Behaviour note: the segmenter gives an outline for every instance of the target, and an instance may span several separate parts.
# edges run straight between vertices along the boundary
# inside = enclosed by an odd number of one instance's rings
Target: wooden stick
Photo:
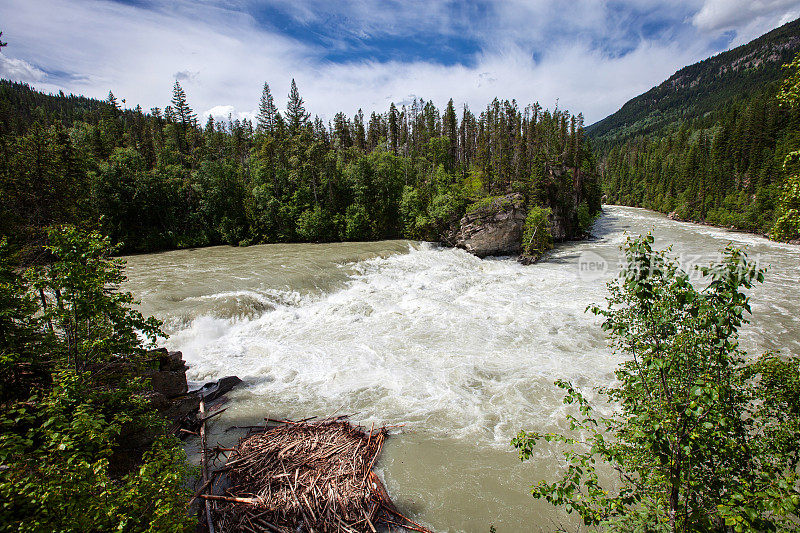
[[[258,498],[247,498],[226,496],[209,494],[200,494],[199,497],[207,501],[213,500],[237,503],[252,504],[256,504],[262,501]]]
[[[197,490],[187,504],[187,507],[192,505],[191,504],[200,496],[200,494],[204,492],[211,482],[211,479],[205,481],[203,485]]]
[[[201,467],[204,483],[208,483],[210,480],[208,472],[208,467],[207,463],[206,450],[205,413],[205,406],[204,399],[202,396],[199,405],[199,410],[201,417],[200,437],[201,441]],[[215,533],[211,511],[211,506],[207,498],[205,501],[205,507],[206,517],[209,533]]]
[[[228,406],[224,408],[219,410],[201,419],[200,422],[202,423],[222,413],[228,409]]]

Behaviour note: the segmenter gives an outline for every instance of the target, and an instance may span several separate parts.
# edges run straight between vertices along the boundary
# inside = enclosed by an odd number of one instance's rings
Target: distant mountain
[[[787,154],[800,148],[800,110],[780,105],[775,95],[788,72],[782,68],[800,51],[800,18],[766,34],[749,43],[682,69],[658,86],[629,101],[620,110],[586,129],[599,165],[603,192],[607,203],[642,207],[672,214],[675,218],[763,233],[773,233],[778,214],[788,206],[784,160]]]
[[[732,100],[742,98],[769,89],[784,77],[781,66],[788,62],[800,49],[800,18],[782,26],[746,44],[681,69],[661,84],[627,102],[619,111],[586,128],[588,137],[600,140],[619,140],[636,135],[656,133],[683,120],[695,118],[716,110]]]

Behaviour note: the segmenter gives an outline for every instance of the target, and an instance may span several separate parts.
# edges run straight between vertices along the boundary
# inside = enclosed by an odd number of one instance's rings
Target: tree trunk
[[[682,458],[680,450],[680,445],[676,444],[677,449],[673,453],[673,461],[670,470],[670,484],[669,507],[669,514],[670,532],[677,533],[677,517],[679,502],[679,493],[681,477],[682,462]]]

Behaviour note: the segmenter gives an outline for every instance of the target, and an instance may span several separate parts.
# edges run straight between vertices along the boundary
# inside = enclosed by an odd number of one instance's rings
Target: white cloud
[[[332,22],[351,38],[354,34],[400,37],[416,32],[467,37],[480,42],[481,50],[468,65],[421,61],[365,61],[336,63],[323,59],[330,49],[348,45],[329,36],[329,48],[303,43],[263,27],[242,11],[218,7],[211,1],[155,0],[145,9],[103,0],[6,0],[0,4],[0,16],[9,45],[6,51],[17,65],[30,65],[29,80],[42,90],[73,92],[104,99],[110,89],[130,106],[163,107],[169,103],[173,81],[179,77],[193,108],[202,116],[252,118],[264,81],[268,81],[279,108],[284,104],[291,79],[295,77],[308,110],[328,120],[339,110],[351,115],[360,107],[365,113],[386,111],[390,101],[403,102],[418,95],[443,106],[451,96],[458,106],[465,103],[478,112],[494,97],[515,99],[522,105],[535,101],[551,108],[559,97],[560,107],[584,113],[588,124],[600,119],[682,67],[718,51],[708,47],[713,36],[703,37],[688,23],[683,25],[693,34],[681,38],[649,39],[629,33],[626,20],[615,19],[608,4],[590,0],[576,0],[567,4],[538,0],[492,4],[494,11],[478,16],[467,8],[452,10],[453,3],[436,0],[417,0],[391,3],[351,0],[337,5],[319,0],[304,2],[277,0],[302,23],[325,21],[327,17],[345,17]],[[627,5],[641,14],[665,9],[656,0],[626,0]],[[605,54],[598,42],[615,43],[624,39],[628,48],[624,54]],[[700,9],[700,0],[683,0],[681,9],[690,14]],[[243,0],[231,5],[241,9],[250,0]],[[61,75],[44,75],[45,71],[66,73]],[[541,50],[534,61],[533,50]]]
[[[232,105],[217,105],[201,113],[200,115],[203,119],[207,119],[209,116],[213,116],[216,121],[226,121],[230,119],[236,120],[237,119],[241,120],[245,118],[251,120],[255,119],[256,111],[244,111],[246,112],[239,111]]]
[[[786,15],[792,11],[796,12],[800,4],[797,0],[707,0],[691,21],[701,30],[709,31],[734,28],[752,22],[754,18],[768,17],[780,20]]]
[[[40,81],[45,77],[45,73],[41,70],[26,61],[19,59],[10,58],[0,53],[0,77],[20,82],[33,83]]]

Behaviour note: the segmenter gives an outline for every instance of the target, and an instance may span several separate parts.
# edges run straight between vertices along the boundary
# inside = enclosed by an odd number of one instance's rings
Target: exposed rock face
[[[241,382],[238,377],[232,376],[222,378],[216,382],[208,383],[196,391],[189,392],[186,377],[187,367],[179,351],[170,352],[163,348],[147,352],[152,369],[145,372],[142,376],[150,380],[152,390],[146,392],[141,395],[169,422],[168,430],[173,433],[187,427],[194,429],[199,425],[198,413],[200,401],[204,398],[207,404],[216,400],[223,401],[222,396]],[[110,461],[112,471],[119,475],[129,472],[140,464],[143,453],[148,449],[163,430],[157,427],[145,428],[129,424],[123,426],[118,445],[115,449]]]
[[[571,234],[569,221],[567,217],[557,210],[554,210],[550,218],[550,232],[554,241],[561,241],[568,240],[574,236]]]
[[[199,389],[189,392],[186,377],[187,366],[182,358],[182,353],[178,351],[169,352],[164,348],[160,348],[149,353],[158,369],[149,371],[145,376],[150,379],[152,390],[146,395],[152,406],[159,410],[168,420],[179,422],[198,410],[201,398],[205,399],[206,403],[216,400],[232,389],[242,381],[236,376],[224,377],[215,382],[206,383]]]
[[[154,391],[163,395],[167,398],[173,398],[185,394],[188,390],[186,378],[186,373],[187,367],[182,358],[182,353],[177,351],[173,352],[169,352],[164,348],[150,352],[158,366],[158,370],[154,370],[144,375],[151,380],[151,385]]]
[[[509,194],[495,199],[489,204],[465,215],[460,221],[458,228],[453,228],[447,238],[452,244],[469,252],[479,257],[484,257],[494,255],[511,255],[519,253],[526,214],[524,206],[524,197],[520,194]]]

